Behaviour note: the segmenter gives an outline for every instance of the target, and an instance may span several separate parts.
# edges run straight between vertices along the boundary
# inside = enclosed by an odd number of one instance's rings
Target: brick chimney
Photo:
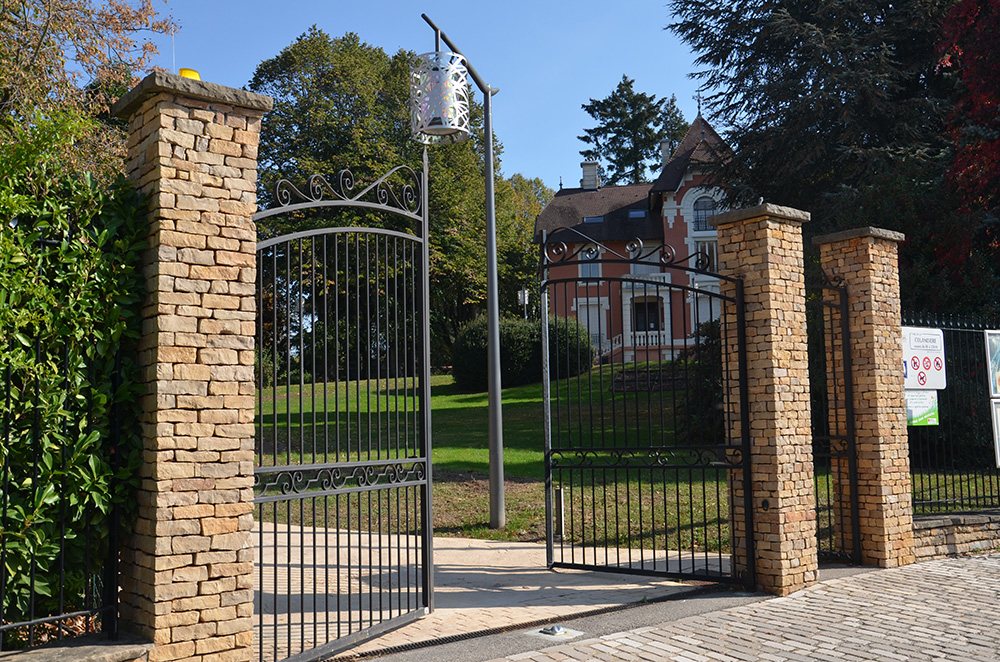
[[[600,187],[599,164],[597,161],[588,160],[581,163],[582,171],[581,188],[585,190],[596,190]]]
[[[665,167],[670,160],[674,149],[674,141],[668,138],[665,138],[660,142],[661,166]]]

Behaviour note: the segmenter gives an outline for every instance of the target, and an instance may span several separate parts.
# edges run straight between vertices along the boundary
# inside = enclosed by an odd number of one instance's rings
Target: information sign
[[[903,327],[903,355],[904,389],[909,390],[941,390],[947,387],[943,333],[941,329]]]
[[[938,391],[918,390],[905,390],[906,401],[907,425],[912,426],[939,426]]]

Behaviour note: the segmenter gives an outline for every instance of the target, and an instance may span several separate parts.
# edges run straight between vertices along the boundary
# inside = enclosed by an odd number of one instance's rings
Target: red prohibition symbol
[[[911,359],[911,363],[914,370],[919,370],[920,368],[920,361],[919,357],[914,357]]]
[[[942,361],[939,356],[934,359],[934,364],[935,370],[939,371],[943,369],[943,365]]]
[[[925,385],[927,381],[927,378],[925,373],[924,372],[920,372],[919,374],[918,372],[918,381],[920,385]]]
[[[924,357],[923,362],[924,371],[925,370],[930,370],[931,366],[931,361],[929,357]]]

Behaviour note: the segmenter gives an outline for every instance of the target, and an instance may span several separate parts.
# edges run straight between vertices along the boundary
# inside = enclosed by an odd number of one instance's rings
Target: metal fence
[[[701,264],[688,266],[698,255],[678,259],[670,247],[644,249],[640,240],[630,242],[627,255],[572,235],[576,249],[557,239],[543,244],[542,278],[543,316],[551,309],[555,322],[543,327],[543,385],[545,395],[547,548],[549,566],[753,584],[753,574],[743,573],[741,559],[754,556],[740,532],[752,529],[749,504],[749,423],[740,414],[748,414],[742,282],[704,271]],[[596,328],[616,339],[611,350],[591,366],[590,338]],[[731,293],[718,294],[718,282],[731,279]],[[731,440],[731,428],[742,431]]]
[[[984,333],[985,329],[1000,329],[1000,316],[991,317],[903,313],[903,326],[938,328],[943,329],[947,377],[947,388],[939,392],[939,426],[908,426],[914,515],[949,512],[976,511],[1000,508],[1000,470],[996,468]]]
[[[10,340],[0,373],[0,595],[0,649],[25,648],[56,639],[99,631],[114,635],[117,630],[117,552],[120,515],[117,507],[94,497],[96,491],[107,487],[113,495],[120,462],[116,451],[121,432],[120,413],[114,397],[119,388],[120,359],[116,359],[110,382],[95,373],[94,366],[69,346],[56,347],[23,337]]]
[[[851,533],[860,529],[853,384],[850,346],[843,341],[850,336],[849,322],[848,289],[841,283],[831,282],[825,274],[819,274],[815,282],[807,281],[807,319],[814,467],[818,553],[822,559],[842,560],[860,564],[861,538]]]

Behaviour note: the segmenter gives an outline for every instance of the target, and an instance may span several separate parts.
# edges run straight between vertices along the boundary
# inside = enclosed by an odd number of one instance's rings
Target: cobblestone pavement
[[[751,661],[782,662],[828,661],[832,662],[929,660],[955,662],[1000,660],[1000,553],[934,561],[831,580],[788,596],[598,638],[575,641],[537,651],[498,658],[508,662],[616,661],[623,660],[697,662]]]

